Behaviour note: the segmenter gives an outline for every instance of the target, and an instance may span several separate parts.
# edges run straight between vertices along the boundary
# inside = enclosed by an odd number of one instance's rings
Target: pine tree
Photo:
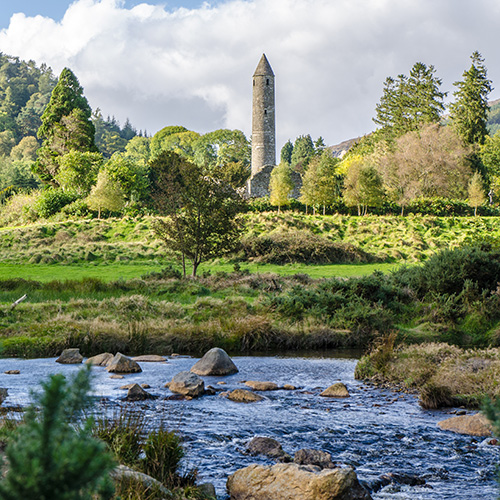
[[[428,67],[420,62],[416,62],[411,70],[409,77],[402,74],[396,78],[388,77],[384,84],[383,94],[376,108],[376,117],[372,120],[383,128],[388,138],[396,138],[410,131],[417,130],[423,125],[429,123],[437,123],[444,108],[443,100],[446,94],[439,90],[442,81],[435,76],[435,70],[432,65]]]
[[[492,90],[492,82],[487,77],[487,70],[484,64],[484,60],[480,53],[476,51],[471,56],[472,63],[470,68],[463,73],[463,80],[453,83],[458,89],[454,92],[455,102],[450,105],[450,116],[452,124],[466,144],[483,144],[488,133],[487,128],[488,109],[489,111],[488,98],[489,94]]]
[[[88,152],[98,152],[94,139],[95,133],[95,127],[91,120],[91,108],[83,94],[83,90],[76,77],[69,68],[65,68],[61,73],[57,84],[52,92],[51,98],[41,118],[42,122],[37,134],[38,138],[45,139],[38,153],[38,159],[35,165],[34,170],[44,182],[57,185],[55,178],[59,169],[58,158],[71,151]]]
[[[35,404],[28,409],[24,421],[17,430],[5,453],[8,462],[7,473],[0,483],[0,500],[34,499],[41,500],[75,500],[108,499],[112,498],[113,488],[108,474],[114,466],[111,456],[106,452],[105,445],[92,437],[92,420],[81,421],[89,404],[90,370],[80,370],[69,384],[61,374],[51,376],[48,382],[42,384],[43,392],[36,396]]]

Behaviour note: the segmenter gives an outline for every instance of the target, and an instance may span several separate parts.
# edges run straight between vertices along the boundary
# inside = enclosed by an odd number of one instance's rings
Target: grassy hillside
[[[402,261],[417,262],[430,256],[440,249],[457,247],[479,240],[493,240],[500,237],[500,218],[493,217],[371,216],[360,217],[336,215],[332,216],[311,216],[293,213],[246,214],[246,236],[260,237],[271,234],[284,233],[295,234],[299,231],[309,232],[332,241],[350,244],[384,261]],[[130,218],[116,219],[73,221],[33,225],[11,228],[0,228],[0,256],[2,263],[17,264],[80,264],[84,263],[107,264],[133,261],[160,264],[171,258],[152,231],[152,217],[137,219]]]

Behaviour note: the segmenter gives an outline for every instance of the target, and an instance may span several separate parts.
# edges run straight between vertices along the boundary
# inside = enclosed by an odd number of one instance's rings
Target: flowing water
[[[219,396],[207,396],[194,400],[167,400],[171,392],[163,386],[179,371],[189,370],[196,360],[188,357],[175,357],[164,363],[141,363],[143,373],[124,376],[123,380],[112,380],[104,368],[93,367],[95,394],[100,397],[98,407],[102,410],[130,404],[144,412],[152,426],[161,421],[184,436],[187,455],[187,466],[199,468],[202,480],[215,484],[219,498],[226,498],[225,482],[229,474],[252,463],[271,464],[266,457],[251,457],[243,453],[246,443],[255,436],[267,436],[277,439],[289,455],[302,448],[314,448],[330,452],[334,462],[353,466],[362,482],[370,484],[389,472],[410,474],[425,479],[425,485],[417,486],[391,484],[374,493],[374,499],[493,500],[499,496],[495,477],[495,467],[500,458],[500,447],[488,445],[480,438],[465,436],[439,430],[435,423],[451,415],[443,411],[426,411],[420,408],[415,396],[375,388],[353,379],[356,360],[341,353],[330,354],[304,357],[262,356],[232,357],[240,372],[228,377],[204,377],[205,384],[229,390],[243,387],[242,380],[273,381],[279,385],[292,384],[300,389],[293,391],[277,391],[262,393],[266,398],[263,402],[248,404],[236,403]],[[0,359],[0,386],[9,388],[9,396],[3,406],[28,404],[31,390],[51,373],[71,374],[78,370],[78,365],[58,365],[52,358],[34,360]],[[160,397],[152,402],[126,403],[120,401],[126,393],[119,386],[133,382],[150,384],[149,392]],[[352,397],[345,399],[319,398],[319,392],[336,381],[345,382]],[[4,375],[5,370],[20,369],[21,375]]]

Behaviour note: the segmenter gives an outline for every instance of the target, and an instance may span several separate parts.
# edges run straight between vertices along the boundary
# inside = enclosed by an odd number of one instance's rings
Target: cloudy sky
[[[104,116],[113,115],[123,124],[127,116],[135,127],[153,133],[167,125],[183,125],[192,130],[205,132],[221,128],[242,129],[248,137],[251,132],[251,77],[263,52],[267,55],[276,76],[276,100],[278,148],[289,138],[293,140],[299,135],[323,136],[328,145],[370,132],[374,127],[372,119],[386,77],[408,72],[416,61],[434,65],[446,91],[453,91],[453,84],[470,65],[470,55],[475,49],[482,53],[495,89],[491,95],[492,99],[500,97],[500,46],[498,39],[500,0],[213,0],[205,2],[197,0],[85,0],[2,0],[0,7],[0,52],[50,65],[57,75],[66,65],[75,72],[92,107],[101,109]]]

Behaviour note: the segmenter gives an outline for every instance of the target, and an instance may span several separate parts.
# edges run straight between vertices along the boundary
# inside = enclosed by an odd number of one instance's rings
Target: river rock
[[[233,374],[239,371],[229,356],[223,349],[217,348],[213,348],[206,353],[191,369],[190,371],[198,375],[207,376],[221,376]]]
[[[270,458],[277,460],[281,462],[291,462],[291,457],[282,449],[282,445],[276,440],[272,438],[266,437],[262,437],[258,436],[253,438],[246,446],[246,451],[251,455],[264,455]]]
[[[245,385],[257,391],[273,391],[278,390],[278,385],[272,382],[262,381],[247,381],[246,380]]]
[[[483,437],[491,436],[492,432],[492,428],[490,423],[486,417],[480,413],[472,415],[466,415],[449,418],[439,422],[437,425],[443,430],[447,430],[462,434]]]
[[[118,352],[108,364],[106,370],[113,373],[135,373],[142,372],[142,370],[138,363],[131,359],[132,358],[127,357]]]
[[[258,465],[251,465],[237,471],[228,478],[227,487],[231,500],[366,500],[370,500],[371,496],[360,484],[353,469],[347,468],[326,469],[317,473],[307,470],[303,467],[296,464],[277,464],[270,467],[266,467]]]
[[[297,389],[294,385],[288,384],[284,384],[282,388],[283,390],[292,391]]]
[[[131,486],[136,487],[137,483],[141,484],[147,489],[153,489],[157,491],[167,498],[172,498],[172,492],[165,487],[161,482],[146,474],[138,472],[123,465],[118,465],[110,474],[111,478],[118,483],[122,485],[128,484]]]
[[[332,469],[337,466],[332,462],[331,454],[320,450],[312,449],[301,449],[296,452],[294,456],[294,463],[301,465],[313,465],[317,466],[321,469]]]
[[[343,383],[339,382],[332,385],[319,394],[323,397],[329,397],[340,398],[351,397],[346,387]]]
[[[198,397],[204,393],[204,381],[197,375],[188,371],[184,371],[180,372],[173,377],[171,382],[165,385],[171,390],[169,391],[186,396],[193,397]]]
[[[133,384],[128,390],[127,396],[125,398],[126,401],[142,401],[152,399],[156,399],[156,397],[150,394],[146,391],[138,384]]]
[[[78,348],[71,348],[69,349],[64,349],[60,356],[56,360],[57,363],[64,364],[79,364],[83,362],[83,357],[80,353]]]
[[[94,366],[99,366],[106,367],[111,361],[114,357],[113,354],[109,353],[102,353],[95,356],[88,358],[85,362],[85,364],[88,364]]]
[[[227,398],[235,402],[249,403],[262,401],[264,398],[261,396],[250,391],[245,390],[241,389],[235,389],[227,394]]]
[[[4,372],[5,374],[10,375],[17,375],[21,373],[20,370],[8,370]]]
[[[139,355],[141,356],[136,356],[132,358],[134,361],[139,362],[159,362],[164,363],[168,360],[165,357],[157,355]]]

